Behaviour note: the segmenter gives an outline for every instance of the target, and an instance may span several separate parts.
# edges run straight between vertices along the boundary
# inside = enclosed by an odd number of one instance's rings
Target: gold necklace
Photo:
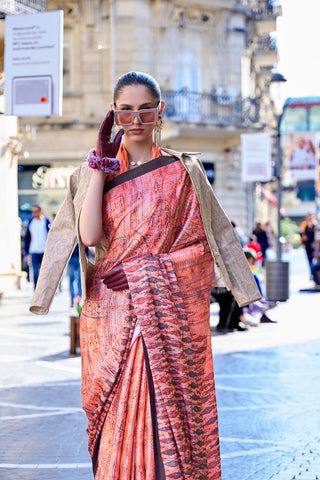
[[[138,166],[148,162],[149,161],[151,160],[144,160],[146,161],[141,161],[133,162],[135,161],[130,161],[130,165],[133,166]]]

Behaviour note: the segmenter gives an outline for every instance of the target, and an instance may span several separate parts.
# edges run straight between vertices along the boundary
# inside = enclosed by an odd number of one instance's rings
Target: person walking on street
[[[79,257],[79,248],[77,243],[74,249],[72,254],[69,260],[67,268],[67,273],[69,280],[70,303],[70,307],[73,307],[77,296],[82,297],[81,280],[80,268]]]
[[[307,213],[305,221],[300,225],[300,231],[301,241],[304,246],[309,266],[310,274],[310,278],[313,279],[312,270],[312,266],[314,254],[314,247],[313,247],[316,222],[315,215],[311,213]]]
[[[71,175],[69,192],[51,228],[37,288],[30,309],[34,313],[47,313],[62,272],[51,268],[54,264],[63,266],[78,241],[83,275],[82,290],[84,299],[80,321],[80,346],[82,361],[82,403],[88,418],[89,451],[91,455],[95,480],[147,480],[184,479],[221,480],[218,427],[210,333],[210,293],[215,267],[220,270],[227,289],[231,289],[239,305],[245,305],[261,297],[233,228],[216,198],[198,157],[159,147],[159,136],[164,106],[159,86],[151,76],[140,72],[130,72],[120,77],[115,87],[113,103],[100,127],[96,149],[90,151],[87,161]],[[85,246],[95,246],[95,264],[88,264],[84,250]],[[121,128],[111,142],[111,131],[114,121]]]
[[[320,224],[316,222],[314,230],[313,256],[313,261],[311,267],[311,271],[314,283],[315,283],[314,287],[316,290],[320,290]]]
[[[34,205],[32,208],[32,219],[29,223],[27,228],[24,245],[24,249],[26,257],[26,261],[28,264],[32,263],[34,288],[36,288],[40,269],[45,249],[48,232],[50,227],[50,220],[44,216],[42,208],[38,205]]]
[[[243,322],[243,308],[239,307],[232,293],[225,288],[221,287],[213,287],[211,290],[211,294],[219,305],[219,321],[216,327],[217,332],[227,333],[235,330],[240,332],[247,331],[247,327],[246,327],[240,323]]]
[[[263,258],[263,263],[266,259],[266,252],[269,246],[269,243],[267,234],[262,225],[260,222],[257,222],[255,228],[252,233],[252,234],[256,236],[258,244],[259,243],[260,244]]]

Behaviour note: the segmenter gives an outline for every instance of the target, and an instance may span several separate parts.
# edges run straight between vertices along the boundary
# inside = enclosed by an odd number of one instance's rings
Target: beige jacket
[[[226,215],[216,198],[211,186],[208,181],[201,162],[195,155],[187,153],[180,153],[167,149],[163,149],[164,154],[177,156],[188,172],[190,176],[198,197],[205,231],[215,261],[215,265],[224,285],[232,292],[240,306],[246,305],[255,301],[261,297],[244,253],[232,226]],[[90,276],[93,265],[86,259],[85,248],[81,241],[79,233],[79,220],[80,214],[92,172],[85,161],[70,177],[67,195],[50,229],[39,277],[30,308],[31,313],[42,314],[47,314],[62,275],[77,242],[79,243],[79,250],[81,270],[81,279],[84,299],[86,294],[86,281]],[[95,259],[96,263],[106,252],[106,244],[104,238],[95,249]]]

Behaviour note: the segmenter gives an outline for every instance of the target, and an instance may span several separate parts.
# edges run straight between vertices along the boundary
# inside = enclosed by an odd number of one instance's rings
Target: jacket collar
[[[183,157],[186,156],[197,156],[201,154],[198,152],[179,152],[171,149],[165,148],[161,148],[162,151],[168,154],[176,157],[179,158],[180,161],[183,161]]]

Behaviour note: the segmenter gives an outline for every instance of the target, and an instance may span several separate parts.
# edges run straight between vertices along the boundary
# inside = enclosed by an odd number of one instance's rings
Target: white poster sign
[[[271,138],[269,134],[265,133],[259,133],[255,134],[241,134],[241,147],[242,169],[242,180],[246,182],[266,182],[271,180],[272,176],[271,153]]]
[[[7,15],[5,19],[5,114],[20,116],[41,116],[62,115],[62,84],[63,62],[63,11],[49,11],[31,14]]]

